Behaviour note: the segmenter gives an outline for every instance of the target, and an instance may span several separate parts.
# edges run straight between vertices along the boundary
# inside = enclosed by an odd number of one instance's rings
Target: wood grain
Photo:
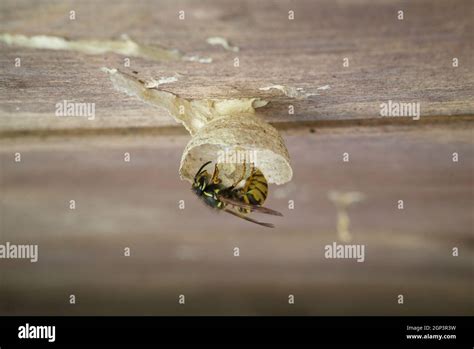
[[[0,241],[39,244],[39,262],[0,260],[0,315],[108,315],[473,315],[473,199],[474,195],[472,4],[469,0],[369,1],[365,0],[321,1],[146,1],[55,1],[1,0],[0,5],[0,33],[61,36],[71,39],[117,39],[124,33],[143,45],[161,45],[190,54],[214,58],[211,64],[131,58],[131,68],[123,67],[124,57],[114,54],[94,56],[71,52],[0,46]],[[268,206],[284,213],[284,217],[270,220],[277,226],[271,231],[228,216],[206,210],[177,175],[181,153],[190,137],[163,109],[154,108],[114,90],[107,75],[99,70],[104,66],[136,72],[145,79],[177,74],[179,81],[162,87],[185,98],[220,98],[259,97],[272,102],[260,114],[281,131],[288,145],[295,179],[284,186],[270,186]],[[337,240],[337,210],[327,196],[334,191],[363,193],[366,198],[348,209],[354,242],[366,245],[366,262],[324,259],[324,246]],[[420,103],[422,119],[380,117],[380,104],[389,100]],[[96,120],[56,117],[55,104],[64,100],[96,104]],[[319,95],[301,99],[288,98],[277,91],[258,90],[273,83],[297,87]],[[241,49],[236,53],[206,44],[207,37],[221,35]],[[177,305],[178,294],[186,294],[186,307]],[[75,307],[67,304],[69,293],[78,296]],[[398,294],[405,294],[405,305],[396,304]],[[288,294],[295,294],[296,304],[288,306]],[[68,201],[77,200],[77,210],[69,210]],[[76,10],[76,21],[69,21],[69,10]],[[131,247],[131,257],[123,257],[123,248]],[[124,152],[131,153],[131,163],[123,162]],[[295,20],[288,21],[288,10],[295,10]],[[185,10],[186,20],[178,20],[178,11]],[[396,208],[399,199],[404,199],[405,210]],[[399,9],[404,10],[404,21],[396,19]],[[13,66],[16,57],[21,57],[21,69]],[[22,155],[21,164],[13,161],[16,152]],[[350,162],[341,161],[345,152],[350,154]],[[453,57],[459,58],[459,67],[452,67]],[[185,200],[185,210],[179,210],[178,201]],[[295,106],[295,114],[288,114],[288,105]],[[288,209],[289,199],[295,202],[295,210]],[[459,256],[453,257],[453,247],[459,247]],[[237,245],[242,256],[232,256]],[[349,67],[343,67],[343,58],[349,58]],[[240,67],[234,67],[234,58],[239,57]],[[458,153],[459,161],[453,163],[453,153]],[[316,89],[329,84],[328,90]]]
[[[449,1],[379,1],[375,4],[364,1],[346,1],[336,4],[332,1],[265,1],[256,3],[252,1],[222,2],[129,1],[99,2],[88,1],[58,2],[1,1],[0,32],[34,35],[42,34],[62,36],[72,39],[118,39],[124,32],[139,43],[179,49],[186,53],[213,57],[212,65],[178,61],[160,62],[132,57],[130,70],[136,70],[145,78],[182,74],[178,82],[164,86],[168,90],[186,98],[262,97],[272,101],[262,112],[264,117],[271,122],[288,122],[380,118],[380,103],[389,100],[420,103],[423,117],[437,115],[470,115],[474,114],[472,55],[472,27],[468,0]],[[41,129],[135,127],[158,127],[175,125],[164,110],[157,110],[114,90],[105,74],[98,70],[103,66],[123,68],[124,57],[113,54],[90,56],[73,52],[29,49],[1,45],[0,86],[0,129]],[[54,116],[55,104],[64,100],[96,103],[97,118],[94,122]],[[276,91],[262,91],[258,89],[273,84],[279,84],[297,87],[319,94],[303,100],[293,100]],[[221,35],[242,49],[237,54],[206,44],[206,37]],[[14,68],[15,57],[22,57],[22,68]],[[68,20],[71,8],[78,14],[75,21]],[[403,21],[396,19],[399,8],[406,14]],[[295,11],[295,21],[288,20],[288,9]],[[295,115],[288,115],[288,104],[295,105]],[[185,11],[185,21],[178,19],[179,10]],[[458,68],[452,66],[453,57],[460,59]],[[234,67],[234,57],[239,57],[240,67]],[[349,67],[342,67],[345,56],[349,59]],[[329,90],[316,90],[323,85],[331,85]]]

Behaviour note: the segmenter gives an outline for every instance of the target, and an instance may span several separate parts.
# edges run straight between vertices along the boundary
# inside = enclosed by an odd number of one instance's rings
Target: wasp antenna
[[[209,161],[207,162],[201,166],[199,170],[197,172],[194,178],[195,180],[205,167],[211,163],[213,162],[211,161]]]

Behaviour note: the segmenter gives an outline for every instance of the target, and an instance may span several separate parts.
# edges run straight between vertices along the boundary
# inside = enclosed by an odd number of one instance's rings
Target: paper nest
[[[264,175],[269,183],[283,184],[291,180],[292,174],[288,151],[281,136],[275,128],[255,114],[255,109],[265,105],[269,102],[254,98],[188,100],[177,96],[169,92],[146,88],[145,83],[132,76],[113,70],[104,68],[103,71],[108,73],[114,86],[118,90],[139,98],[149,104],[165,108],[178,122],[182,123],[192,136],[183,152],[179,169],[181,179],[193,182],[197,171],[206,161],[214,161],[207,171],[212,172],[214,164],[218,162],[220,153],[238,152],[249,153],[253,155],[255,165]],[[219,163],[220,177],[225,185],[231,185],[242,175],[243,163],[226,163]],[[250,164],[245,167],[249,170]]]

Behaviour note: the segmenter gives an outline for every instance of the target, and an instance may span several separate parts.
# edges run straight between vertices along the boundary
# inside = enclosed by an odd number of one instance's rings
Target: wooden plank
[[[45,34],[77,39],[116,39],[125,32],[137,42],[149,45],[158,44],[190,54],[213,57],[213,64],[202,64],[182,61],[160,62],[132,57],[130,70],[137,70],[145,79],[180,74],[178,82],[166,85],[166,89],[185,98],[199,98],[260,97],[269,99],[272,103],[262,110],[263,116],[271,122],[286,122],[380,118],[380,104],[389,100],[420,103],[423,117],[438,115],[473,115],[473,91],[472,51],[469,45],[471,26],[468,0],[446,1],[427,1],[412,2],[379,1],[375,4],[364,1],[346,1],[336,4],[332,1],[267,1],[256,3],[252,1],[225,2],[125,1],[106,2],[2,1],[1,8],[0,32],[32,35]],[[164,110],[157,110],[114,90],[107,78],[99,69],[104,66],[124,69],[124,57],[114,54],[93,56],[70,52],[9,47],[1,43],[0,68],[0,129],[44,129],[170,126],[175,124]],[[97,116],[94,122],[54,116],[55,104],[64,100],[95,103]],[[273,84],[279,84],[301,88],[318,95],[299,100],[287,97],[275,90],[263,91],[258,89]],[[220,34],[242,49],[237,53],[207,44],[206,38]],[[22,58],[22,68],[13,67],[16,57]],[[76,21],[69,20],[70,9],[77,11]],[[288,115],[288,104],[295,105],[295,115]],[[403,9],[405,17],[403,21],[397,19],[398,9]],[[295,21],[288,20],[289,9],[295,11]],[[179,10],[185,11],[185,21],[178,19]],[[459,59],[459,66],[454,68],[451,61],[455,57]],[[234,57],[239,57],[240,67],[234,67]],[[349,67],[343,67],[344,57],[349,58]],[[326,90],[316,89],[326,85],[331,87]]]
[[[359,0],[329,1],[247,1],[51,1],[5,0],[0,2],[0,34],[51,35],[72,39],[117,40],[124,32],[138,43],[179,49],[184,54],[213,58],[210,65],[178,60],[164,61],[131,57],[131,67],[124,67],[124,56],[112,53],[97,55],[0,45],[0,240],[39,244],[40,262],[1,260],[0,315],[84,314],[175,315],[183,314],[258,315],[472,315],[473,203],[473,91],[471,2],[464,0],[376,1]],[[270,217],[277,227],[271,231],[206,209],[177,175],[181,153],[190,137],[163,109],[153,108],[114,89],[107,75],[99,69],[105,66],[139,74],[144,79],[176,75],[179,81],[162,86],[168,91],[189,99],[259,97],[272,102],[258,112],[282,132],[289,150],[295,178],[284,186],[270,186],[267,205],[284,213],[284,218]],[[353,242],[367,246],[364,264],[349,260],[329,260],[324,256],[325,246],[339,240],[337,208],[330,198],[333,192],[358,192],[365,198],[347,208]],[[64,100],[96,104],[96,119],[55,117],[55,104]],[[422,119],[380,116],[380,104],[387,101],[420,103]],[[274,83],[294,87],[318,95],[292,99],[275,90],[259,90]],[[236,53],[206,44],[206,38],[218,35],[226,38],[241,49]],[[66,295],[75,292],[79,303],[71,308]],[[186,308],[176,304],[179,293],[187,296]],[[288,306],[288,294],[295,294],[296,304]],[[76,211],[67,207],[70,199],[77,200]],[[405,305],[398,305],[396,296],[405,294]],[[123,257],[123,247],[131,247],[131,257]],[[131,153],[131,163],[123,162],[124,152]],[[76,21],[69,20],[69,10],[76,10]],[[404,21],[397,20],[397,10],[404,10]],[[235,246],[240,247],[241,257],[232,256]],[[295,20],[288,21],[288,10],[295,11]],[[185,11],[185,21],[177,19],[180,10]],[[459,67],[452,67],[453,57],[459,58]],[[404,200],[405,209],[398,210],[398,200]],[[295,114],[288,114],[288,105],[295,106]],[[179,200],[185,200],[185,209],[178,208]],[[349,58],[349,67],[343,67],[343,58]],[[15,153],[21,153],[21,162],[15,162]],[[239,58],[240,67],[233,66],[235,56]],[[13,67],[18,56],[22,67]],[[459,248],[459,256],[453,257],[454,247]],[[294,201],[295,209],[289,209],[289,199]],[[342,161],[347,151],[351,161]]]
[[[469,129],[452,129],[450,138],[444,137],[445,127],[431,127],[419,132],[396,131],[383,133],[360,130],[349,135],[345,132],[293,134],[285,136],[292,158],[295,178],[285,186],[271,186],[268,206],[281,211],[285,217],[270,217],[276,229],[267,229],[205,208],[177,176],[177,168],[187,136],[131,138],[122,145],[107,146],[86,140],[69,148],[62,143],[22,150],[22,163],[15,163],[11,152],[2,152],[2,241],[36,241],[40,247],[40,263],[8,261],[2,273],[0,313],[16,314],[305,314],[320,315],[469,314],[473,306],[472,292],[473,224],[472,208],[473,188],[473,147],[467,136]],[[366,244],[365,263],[352,260],[329,260],[324,258],[325,246],[337,240],[336,227],[337,219],[336,208],[327,195],[333,190],[343,192],[357,191],[365,195],[365,199],[348,207],[353,242]],[[79,300],[75,307],[68,306],[66,297],[73,289]],[[178,308],[176,296],[185,293],[187,298],[186,308]],[[406,304],[399,306],[396,302],[396,294],[405,293]],[[296,296],[295,307],[288,307],[287,298],[290,293]],[[132,257],[123,257],[123,249],[126,245],[132,248]],[[131,163],[123,162],[123,152],[131,152]],[[72,212],[67,205],[73,198],[78,207]],[[350,152],[350,162],[342,162],[343,152]],[[452,247],[460,248],[459,257],[452,257]],[[399,199],[404,199],[405,210],[397,209]],[[459,153],[459,162],[452,162],[452,152]],[[295,200],[295,210],[288,209],[288,200]],[[240,247],[240,257],[233,257],[233,249]],[[185,210],[179,209],[179,200],[184,200]]]

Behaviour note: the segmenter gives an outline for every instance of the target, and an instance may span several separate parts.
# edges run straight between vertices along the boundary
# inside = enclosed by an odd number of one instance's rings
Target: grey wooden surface
[[[0,46],[0,119],[1,241],[40,244],[39,263],[0,259],[0,314],[150,314],[371,315],[473,315],[473,134],[472,3],[468,1],[264,1],[113,1],[1,1],[0,6],[0,33],[57,35],[75,39],[113,39],[125,33],[138,42],[148,45],[158,44],[192,54],[214,58],[212,65],[179,61],[161,62],[132,57],[130,68],[146,78],[179,74],[178,81],[163,88],[186,98],[264,97],[272,103],[261,110],[262,116],[280,129],[287,143],[295,176],[293,181],[283,186],[271,186],[268,206],[282,211],[285,217],[270,219],[278,227],[269,231],[234,218],[208,211],[177,176],[180,156],[190,136],[161,109],[150,107],[113,89],[101,66],[123,68],[123,57],[115,54],[93,56],[70,52]],[[364,193],[366,199],[348,208],[354,243],[366,244],[366,262],[324,259],[324,246],[338,240],[336,206],[327,198],[331,191]],[[55,104],[63,100],[96,103],[96,121],[54,116]],[[420,102],[422,115],[418,122],[407,118],[381,118],[379,112],[382,101]],[[303,99],[288,98],[277,91],[258,90],[273,83],[297,87],[320,94]],[[220,35],[241,48],[238,54],[206,44],[206,37]],[[177,295],[186,294],[186,306],[178,306]],[[22,68],[13,68],[15,57],[22,57]],[[67,19],[71,8],[78,14],[75,22]],[[69,210],[68,201],[77,200],[77,210]],[[396,304],[399,293],[405,295],[405,305]],[[68,304],[70,294],[76,294],[77,305]],[[296,295],[295,305],[288,305],[288,294]],[[180,9],[186,12],[186,21],[177,20]],[[16,151],[22,154],[22,163],[13,162]],[[295,10],[295,21],[288,21],[288,10]],[[131,163],[123,162],[123,153],[131,153]],[[123,257],[123,248],[131,247],[131,257]],[[396,20],[399,9],[404,10],[405,20]],[[396,209],[400,198],[405,201],[405,210]],[[241,257],[231,255],[235,246],[240,247]],[[295,115],[287,114],[289,103],[295,106]],[[236,55],[241,60],[239,69],[232,65]],[[452,257],[452,247],[459,247],[459,257]],[[459,58],[459,68],[452,67],[453,56]],[[350,153],[350,162],[341,161],[344,152]],[[343,57],[349,57],[350,67],[343,68]],[[178,200],[185,200],[185,210],[179,210]],[[288,200],[295,201],[295,210],[288,209]],[[452,162],[453,153],[459,153],[459,162]],[[315,90],[327,84],[331,89]]]
[[[468,44],[472,39],[471,2],[457,1],[346,1],[335,3],[331,1],[206,1],[202,2],[150,1],[73,1],[1,1],[0,32],[30,35],[52,35],[75,39],[117,39],[125,33],[138,43],[178,49],[185,53],[214,58],[212,65],[178,61],[160,62],[132,57],[129,70],[136,70],[145,78],[180,74],[179,81],[163,88],[186,98],[263,97],[272,103],[261,111],[267,120],[277,122],[379,118],[380,104],[389,100],[420,103],[423,117],[443,115],[472,115],[474,109],[473,92],[472,47]],[[2,43],[0,61],[0,129],[4,129],[145,127],[176,126],[164,110],[156,110],[114,90],[107,78],[99,69],[104,66],[124,69],[124,57],[114,54],[93,56],[70,52],[8,47]],[[93,122],[54,117],[55,104],[65,99],[96,104],[97,119]],[[274,90],[264,92],[258,89],[272,84],[279,84],[302,88],[308,92],[320,94],[301,100],[291,99]],[[236,53],[206,44],[206,38],[217,35],[225,37],[241,49]],[[14,68],[14,59],[22,58],[22,68]],[[69,10],[76,10],[76,21],[69,20]],[[288,115],[288,103],[295,106],[295,115]],[[288,10],[295,11],[295,20],[288,20]],[[397,20],[398,10],[404,11],[404,21]],[[452,58],[459,58],[459,67],[452,67]],[[179,20],[178,11],[185,11],[185,20]],[[349,67],[343,67],[343,58],[349,58]],[[239,68],[233,66],[235,56],[239,58]],[[316,90],[325,85],[331,86],[329,90]]]

